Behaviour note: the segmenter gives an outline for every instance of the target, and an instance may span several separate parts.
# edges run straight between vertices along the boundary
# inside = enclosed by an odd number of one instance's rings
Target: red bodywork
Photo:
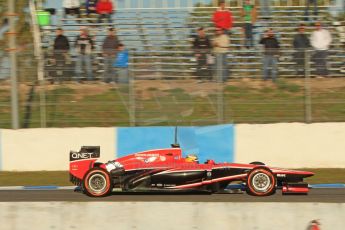
[[[171,189],[180,189],[195,188],[220,182],[245,181],[249,172],[255,168],[261,167],[267,169],[274,174],[283,189],[283,193],[308,193],[308,187],[306,186],[300,187],[288,186],[289,181],[296,178],[303,178],[311,176],[315,174],[311,172],[284,169],[265,166],[266,165],[248,164],[224,163],[215,163],[212,159],[204,163],[192,162],[187,162],[185,158],[182,157],[182,152],[180,148],[170,148],[168,149],[160,149],[152,150],[131,154],[117,159],[113,161],[122,166],[123,174],[140,171],[145,172],[144,174],[140,174],[139,178],[150,174],[155,176],[164,175],[184,175],[190,172],[205,172],[205,175],[209,173],[213,175],[212,176],[195,181],[177,184],[175,184],[164,188]],[[91,169],[95,167],[102,168],[110,172],[107,168],[107,164],[95,162],[98,159],[90,157],[86,159],[77,159],[70,162],[70,174],[74,181],[82,181],[86,173]],[[218,172],[221,176],[215,176]],[[225,172],[229,174],[224,174]]]

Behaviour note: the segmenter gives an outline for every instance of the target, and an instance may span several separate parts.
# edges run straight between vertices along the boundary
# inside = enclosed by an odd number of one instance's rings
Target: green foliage
[[[304,122],[305,116],[305,100],[303,86],[304,80],[299,81],[286,79],[275,84],[269,81],[237,81],[233,80],[223,88],[215,83],[202,83],[203,85],[196,85],[186,80],[185,84],[160,88],[160,83],[155,86],[156,81],[151,82],[148,88],[142,88],[141,84],[135,86],[135,118],[138,126],[149,125],[173,125],[178,121],[180,125],[206,125],[218,123],[218,105],[222,102],[224,113],[224,123],[264,123],[287,122]],[[46,115],[48,127],[129,126],[131,100],[128,87],[110,87],[106,85],[95,84],[89,85],[80,85],[68,84],[60,86],[46,86],[45,92],[46,98]],[[334,87],[340,82],[331,79],[327,85],[334,84],[333,88],[326,90],[318,90],[314,87],[311,96],[313,122],[336,121],[345,121],[345,108],[344,103],[345,99],[344,86]],[[1,88],[0,93],[0,128],[10,128],[10,93],[9,89]],[[31,106],[31,113],[30,128],[40,127],[42,109],[40,100],[42,91],[37,86]],[[23,90],[20,99],[20,112],[23,118],[27,97],[28,88]],[[326,83],[314,81],[313,84],[324,84]]]
[[[280,79],[280,80],[277,81],[277,85],[278,89],[282,90],[283,91],[294,92],[292,93],[300,92],[302,89],[302,87],[296,84],[290,83],[289,83],[286,81]]]

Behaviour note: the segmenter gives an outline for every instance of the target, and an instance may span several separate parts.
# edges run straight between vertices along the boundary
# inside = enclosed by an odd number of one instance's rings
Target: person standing
[[[271,28],[266,31],[266,32],[264,37],[260,40],[260,45],[261,43],[264,47],[263,66],[263,80],[267,80],[270,76],[271,74],[272,81],[275,82],[277,77],[277,66],[279,51],[280,46],[278,41],[274,35],[274,33],[272,29]]]
[[[96,8],[98,0],[87,0],[85,4],[86,12],[88,17],[90,17],[90,14],[94,14],[97,13]]]
[[[113,64],[113,67],[115,67],[116,73],[117,82],[120,83],[128,83],[129,81],[129,73],[128,69],[129,65],[129,53],[128,51],[123,44],[120,43],[118,46],[118,50],[117,53],[116,58]]]
[[[97,2],[96,9],[97,13],[99,14],[98,23],[100,23],[104,20],[102,19],[107,19],[108,21],[108,23],[112,23],[112,19],[111,18],[113,11],[113,5],[111,1],[109,0],[100,0]]]
[[[233,17],[231,11],[226,8],[225,3],[224,1],[220,1],[219,4],[219,8],[214,12],[213,17],[214,26],[217,28],[219,28],[223,29],[226,34],[229,34],[231,29],[233,25]]]
[[[65,75],[64,72],[66,73],[67,72],[67,68],[66,63],[67,57],[70,47],[69,42],[66,36],[63,35],[63,30],[59,27],[56,31],[56,37],[54,41],[54,56],[56,67],[56,72],[54,82],[59,82],[61,83]],[[58,77],[61,72],[62,77]]]
[[[98,13],[97,12],[96,8],[98,0],[86,0],[85,4],[86,14],[89,23],[95,23],[99,20],[94,17],[94,15]]]
[[[211,43],[209,39],[206,35],[204,28],[200,27],[197,31],[198,35],[194,38],[193,43],[194,54],[196,58],[197,62],[197,76],[200,78],[211,78],[211,75],[209,69],[208,59],[208,55],[210,55],[211,45]]]
[[[307,49],[311,47],[309,39],[305,33],[305,28],[303,24],[299,24],[301,25],[298,28],[298,33],[294,36],[293,41],[293,46],[295,50],[294,57],[294,58],[296,62],[297,71],[297,75],[302,76],[304,76],[305,72],[305,65],[306,53]]]
[[[94,43],[91,37],[89,36],[87,28],[83,28],[80,30],[80,34],[77,38],[75,42],[75,46],[77,54],[76,70],[77,78],[77,82],[81,82],[82,77],[81,75],[83,71],[82,72],[83,64],[84,64],[86,69],[87,75],[87,80],[91,81],[92,79],[93,81],[92,64],[92,60],[91,62],[92,56],[92,52],[94,48]]]
[[[323,28],[322,29],[321,23],[317,22],[315,25],[316,29],[311,35],[310,41],[312,46],[315,50],[314,61],[315,59],[316,69],[316,75],[320,77],[324,77],[328,75],[327,65],[327,61],[326,61],[328,53],[329,48],[332,41],[332,39],[331,35],[329,31]]]
[[[64,15],[65,19],[67,15],[72,15],[76,14],[79,19],[80,17],[80,5],[81,5],[79,0],[63,0]]]
[[[104,70],[103,81],[107,83],[111,81],[112,71],[112,63],[116,55],[117,48],[119,43],[118,37],[115,35],[115,31],[113,28],[109,28],[108,30],[108,34],[104,41],[102,46],[104,61]]]
[[[227,81],[228,76],[229,74],[227,64],[227,58],[228,50],[230,45],[230,41],[229,36],[228,36],[224,34],[224,30],[220,28],[216,28],[216,35],[213,41],[213,45],[214,49],[213,49],[215,56],[215,69],[216,77],[217,81],[223,81],[223,82]]]
[[[241,10],[242,17],[243,17],[245,22],[243,30],[244,32],[244,46],[248,49],[253,47],[254,46],[253,37],[253,29],[255,21],[257,16],[256,9],[255,5],[251,4],[251,0],[246,0]]]

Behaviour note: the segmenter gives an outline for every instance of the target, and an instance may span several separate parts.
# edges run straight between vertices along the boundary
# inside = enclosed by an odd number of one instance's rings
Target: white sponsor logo
[[[164,184],[164,187],[169,187],[176,186],[176,184]]]
[[[160,156],[160,160],[162,161],[166,161],[166,157],[164,156]]]
[[[109,172],[117,168],[119,168],[124,167],[118,162],[109,162],[106,164],[106,168],[108,172]]]
[[[286,177],[286,174],[277,174],[277,177]]]
[[[154,162],[157,158],[158,157],[150,157],[146,159],[143,161],[146,163]]]
[[[72,153],[72,158],[77,159],[87,159],[91,158],[93,153]]]
[[[110,163],[111,164],[106,164],[106,168],[108,172],[109,172],[116,168],[114,164]]]

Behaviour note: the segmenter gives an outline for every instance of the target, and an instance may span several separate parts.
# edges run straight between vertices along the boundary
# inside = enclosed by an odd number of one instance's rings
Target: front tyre
[[[85,193],[89,196],[94,197],[101,197],[109,195],[113,188],[112,181],[109,174],[106,170],[99,168],[91,168],[86,174],[83,181],[83,185]]]
[[[274,194],[276,189],[276,179],[274,175],[269,169],[263,168],[254,168],[253,170],[248,173],[247,180],[247,188],[246,190],[248,194],[256,196],[266,196]]]

